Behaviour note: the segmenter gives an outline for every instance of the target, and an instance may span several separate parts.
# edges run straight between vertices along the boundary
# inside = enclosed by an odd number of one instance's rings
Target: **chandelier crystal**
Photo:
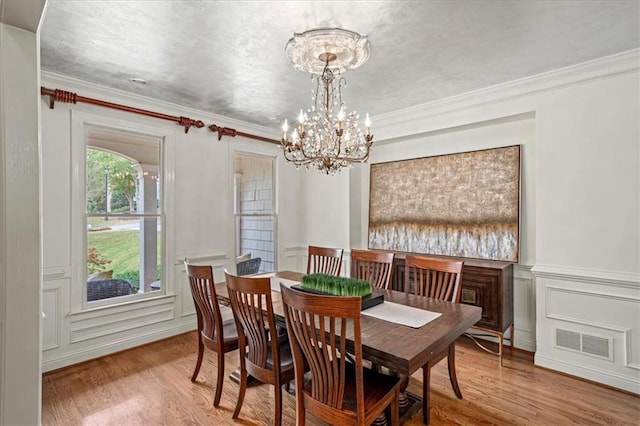
[[[311,106],[305,113],[301,108],[298,118],[298,123],[290,134],[287,120],[283,123],[281,143],[286,160],[300,166],[311,167],[328,174],[333,174],[354,163],[367,161],[372,143],[371,124],[368,113],[364,121],[365,129],[364,133],[359,127],[360,115],[355,111],[347,112],[347,108],[342,96],[342,91],[347,82],[340,74],[363,64],[369,58],[369,44],[367,38],[351,31],[334,28],[321,28],[294,35],[287,44],[286,52],[294,68],[314,74],[316,85]]]

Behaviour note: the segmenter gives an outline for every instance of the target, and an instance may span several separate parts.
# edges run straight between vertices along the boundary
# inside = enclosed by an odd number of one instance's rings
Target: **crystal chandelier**
[[[346,104],[343,100],[342,91],[347,82],[340,74],[363,64],[369,58],[369,43],[366,37],[351,31],[337,28],[320,28],[297,34],[286,44],[286,53],[295,68],[313,74],[316,82],[312,105],[305,113],[301,108],[298,118],[298,123],[290,134],[287,119],[283,123],[281,144],[286,160],[298,166],[312,167],[328,174],[333,174],[354,163],[367,161],[372,143],[371,122],[367,113],[365,121],[365,132],[363,133],[358,124],[360,117],[356,111],[347,112]]]

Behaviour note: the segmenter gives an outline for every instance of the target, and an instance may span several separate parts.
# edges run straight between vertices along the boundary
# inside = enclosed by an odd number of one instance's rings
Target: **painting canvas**
[[[519,245],[520,165],[520,145],[506,147],[376,164],[371,164],[368,248],[417,253],[518,262]]]

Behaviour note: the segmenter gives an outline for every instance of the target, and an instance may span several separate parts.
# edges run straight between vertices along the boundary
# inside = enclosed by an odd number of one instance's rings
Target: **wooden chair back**
[[[461,295],[461,282],[463,261],[451,259],[439,258],[423,256],[407,255],[405,259],[405,291],[409,292],[412,287],[414,294],[438,299],[453,302],[459,303]]]
[[[225,271],[226,282],[239,338],[240,356],[240,388],[235,410],[232,415],[233,420],[238,418],[243,402],[247,386],[247,376],[249,375],[261,382],[274,385],[275,402],[274,407],[274,425],[280,426],[282,419],[282,392],[281,385],[290,382],[294,377],[294,368],[291,354],[286,340],[280,341],[278,330],[276,326],[271,294],[270,278],[234,276]]]
[[[458,260],[423,256],[407,255],[405,259],[405,292],[409,292],[412,287],[413,292],[418,295],[459,303],[461,296],[461,282],[463,262]],[[430,373],[431,367],[437,364],[442,359],[446,357],[451,385],[456,396],[461,399],[462,395],[457,379],[455,368],[455,341],[439,353],[434,355],[432,360],[423,366],[423,399],[429,400]],[[429,424],[429,413],[427,409],[423,414],[423,420],[424,424]]]
[[[361,297],[315,295],[286,287],[281,287],[286,322],[293,354],[295,371],[297,425],[304,425],[306,409],[329,424],[343,425],[354,424],[363,426],[371,424],[390,407],[391,425],[399,425],[399,400],[400,378],[367,369],[366,375],[363,369],[361,331]],[[305,382],[305,366],[309,366],[311,380]],[[347,336],[351,340],[347,354]],[[347,357],[352,361],[346,362]]]
[[[374,287],[378,288],[389,289],[391,285],[392,272],[395,253],[391,252],[382,252],[365,250],[351,249],[351,277],[369,281]]]
[[[192,265],[186,258],[184,262],[195,307],[198,327],[198,355],[194,371],[191,379],[192,383],[197,379],[202,363],[205,346],[217,353],[217,369],[216,384],[213,404],[216,408],[220,402],[224,378],[224,354],[231,351],[238,349],[238,336],[234,321],[223,321],[215,289],[213,273],[213,268],[209,265]]]
[[[223,322],[216,294],[213,275],[213,268],[209,265],[192,265],[185,258],[185,266],[196,311],[198,323],[198,328],[203,337],[212,341],[220,341],[224,340],[223,331]]]
[[[296,379],[296,395],[303,395],[303,398],[297,398],[297,410],[307,410],[325,419],[328,414],[331,424],[344,424],[353,423],[355,417],[364,419],[364,404],[360,310],[360,297],[332,296],[317,295],[298,291],[282,286],[281,290],[285,311],[285,317],[293,354]],[[348,329],[353,330],[354,342],[353,352],[355,356],[356,400],[351,407],[344,407],[346,356],[346,338]],[[310,390],[304,386],[304,369],[305,361],[310,368],[311,378]]]
[[[270,278],[246,277],[231,275],[225,271],[226,282],[239,338],[239,347],[247,347],[245,359],[248,373],[264,383],[273,383],[274,370],[277,375],[280,366],[278,337],[273,309],[270,284]],[[270,358],[272,354],[272,364]]]
[[[314,246],[309,245],[308,250],[307,274],[314,273],[321,273],[338,276],[340,275],[342,263],[343,249],[330,248]]]

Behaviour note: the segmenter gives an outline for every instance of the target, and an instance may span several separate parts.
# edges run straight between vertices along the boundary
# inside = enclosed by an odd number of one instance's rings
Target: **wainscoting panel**
[[[114,352],[195,329],[195,317],[179,318],[176,314],[179,299],[183,299],[182,295],[170,294],[132,301],[117,305],[92,308],[79,312],[70,313],[70,266],[44,268],[43,274],[43,303],[42,338],[43,342],[42,363],[43,372],[63,367]]]
[[[173,300],[169,300],[167,303],[137,308],[124,313],[120,313],[112,316],[103,316],[90,319],[74,324],[70,334],[70,339],[71,343],[75,343],[107,336],[166,321],[170,321],[175,317]]]
[[[42,325],[42,350],[47,351],[55,349],[60,347],[60,319],[61,305],[60,288],[63,287],[58,281],[47,282],[47,284],[43,290],[42,303],[43,316]]]
[[[537,316],[537,350],[535,358],[536,364],[568,373],[640,394],[640,347],[637,343],[640,339],[640,283],[620,279],[620,274],[612,274],[608,277],[600,271],[597,275],[589,275],[589,271],[563,271],[559,268],[551,269],[535,266],[533,272],[536,284]]]
[[[531,266],[515,264],[514,269],[514,319],[515,337],[514,346],[531,352],[536,352],[535,305],[535,287],[531,272]]]
[[[306,272],[306,266],[308,249],[307,246],[288,246],[283,249],[278,260],[278,270],[288,270],[300,272]]]

